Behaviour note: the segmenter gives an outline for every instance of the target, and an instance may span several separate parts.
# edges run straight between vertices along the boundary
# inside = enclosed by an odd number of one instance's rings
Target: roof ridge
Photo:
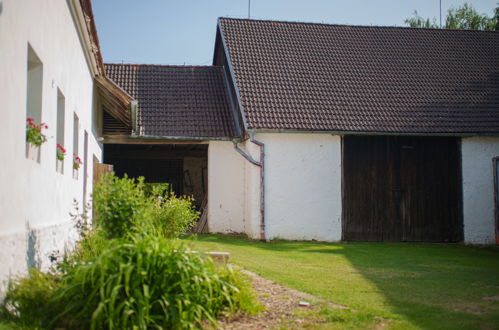
[[[127,63],[107,63],[107,62],[103,65],[110,66],[138,66],[155,67],[159,67],[180,68],[220,68],[223,66],[213,65],[179,65],[159,64],[147,64]]]
[[[346,27],[360,28],[385,29],[399,29],[410,30],[433,31],[439,31],[445,33],[449,32],[453,32],[488,33],[498,33],[498,31],[476,30],[453,29],[429,28],[423,28],[403,26],[392,26],[370,25],[351,25],[347,24],[327,23],[312,22],[300,21],[282,20],[264,19],[240,18],[230,17],[219,17],[217,21],[226,20],[240,21],[259,22],[266,22],[273,23],[290,24],[313,25],[329,26]]]

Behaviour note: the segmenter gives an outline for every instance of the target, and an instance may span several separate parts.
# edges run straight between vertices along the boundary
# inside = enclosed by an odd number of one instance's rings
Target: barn
[[[172,181],[170,173],[175,171],[177,190],[191,195],[187,183],[196,171],[197,185],[204,189],[196,198],[206,200],[206,215],[209,232],[240,233],[264,240],[275,238],[332,241],[341,240],[457,242],[495,244],[498,231],[497,214],[498,201],[494,194],[494,160],[499,154],[499,34],[495,32],[338,25],[225,18],[219,18],[212,66],[176,68],[123,65],[107,65],[108,76],[138,101],[138,108],[131,121],[138,125],[127,132],[111,115],[107,119],[104,158],[118,169],[133,166],[128,171],[139,171],[153,158],[164,162],[149,162],[155,173],[164,174],[161,180]],[[203,159],[194,172],[187,169],[187,159],[194,155]],[[143,72],[132,79],[122,79],[124,72]],[[203,75],[204,71],[216,72],[215,76]]]

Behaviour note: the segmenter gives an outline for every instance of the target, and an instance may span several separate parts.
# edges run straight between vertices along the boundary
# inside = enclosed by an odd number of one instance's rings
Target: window
[[[57,111],[56,144],[56,169],[59,173],[63,173],[64,169],[64,159],[59,159],[59,155],[64,154],[65,148],[65,142],[64,144],[65,136],[65,98],[61,91],[58,88],[57,93]]]
[[[42,113],[42,91],[43,69],[43,65],[42,63],[30,45],[28,45],[27,82],[27,118],[33,118],[38,125],[41,121]]]
[[[26,108],[26,119],[31,118],[33,119],[33,124],[38,125],[41,123],[42,115],[42,96],[43,74],[43,65],[41,61],[29,44],[28,43],[27,66],[27,85]],[[40,161],[40,148],[35,148],[28,143],[26,143],[26,157],[35,160],[39,163]]]
[[[73,130],[73,155],[72,159],[73,173],[73,178],[78,179],[78,168],[75,168],[80,165],[78,164],[76,167],[77,158],[77,157],[79,157],[78,151],[79,152],[78,146],[79,148],[79,120],[78,116],[74,113]]]

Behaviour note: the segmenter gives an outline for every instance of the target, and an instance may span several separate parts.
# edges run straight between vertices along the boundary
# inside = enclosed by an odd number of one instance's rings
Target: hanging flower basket
[[[66,151],[64,147],[63,147],[59,144],[57,144],[56,151],[56,156],[57,160],[62,161],[64,160],[65,155]]]
[[[43,129],[48,129],[48,127],[45,123],[41,123],[38,125],[35,124],[33,118],[27,118],[26,131],[26,141],[34,146],[38,147],[42,145],[43,143],[47,141],[46,137],[42,132]]]
[[[73,168],[76,170],[78,170],[83,163],[81,160],[81,158],[76,155],[73,155]]]

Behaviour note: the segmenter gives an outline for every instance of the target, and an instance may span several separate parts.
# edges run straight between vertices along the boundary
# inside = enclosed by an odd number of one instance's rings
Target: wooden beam
[[[108,113],[127,127],[131,127],[131,103],[134,99],[107,77],[98,76],[94,78],[98,92],[101,97],[101,102]]]
[[[133,150],[129,151],[125,150],[122,151],[115,150],[111,151],[105,151],[106,159],[164,159],[181,158],[188,157],[207,158],[207,150],[174,150],[170,151],[148,150]]]
[[[133,138],[126,136],[104,136],[104,144],[119,144],[142,145],[161,145],[184,144],[208,144],[210,140],[181,140],[155,139],[139,138],[141,139]]]

